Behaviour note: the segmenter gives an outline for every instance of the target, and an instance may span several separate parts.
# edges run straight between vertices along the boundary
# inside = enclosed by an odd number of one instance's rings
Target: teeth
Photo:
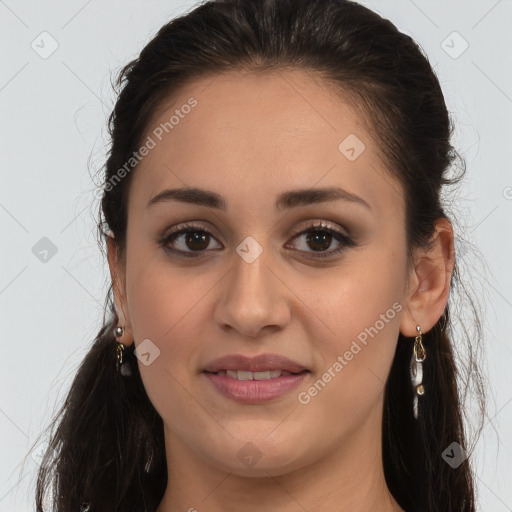
[[[237,373],[238,380],[252,380],[253,378],[253,372],[249,371],[245,371],[239,370]]]
[[[264,380],[269,379],[271,378],[270,373],[270,371],[263,371],[261,372],[254,372],[253,375],[254,380]]]
[[[222,370],[215,373],[222,376],[227,376],[234,379],[243,380],[267,380],[273,378],[277,378],[281,376],[293,375],[291,372],[282,370],[275,370],[255,372],[242,370]]]

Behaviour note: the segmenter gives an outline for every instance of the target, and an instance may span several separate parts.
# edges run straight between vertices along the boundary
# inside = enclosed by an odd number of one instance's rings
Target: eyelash
[[[356,245],[355,241],[350,237],[342,232],[332,228],[328,223],[322,222],[318,222],[309,226],[305,229],[294,233],[291,240],[308,233],[328,233],[334,236],[335,240],[343,243],[340,247],[334,250],[329,251],[325,253],[318,253],[314,254],[313,258],[327,258],[338,254],[348,247],[352,247]],[[158,241],[159,246],[168,252],[181,256],[192,258],[196,258],[201,257],[201,254],[207,250],[195,251],[185,251],[172,249],[167,245],[184,233],[198,233],[211,235],[211,233],[198,225],[185,223],[178,229],[174,229],[162,235]]]

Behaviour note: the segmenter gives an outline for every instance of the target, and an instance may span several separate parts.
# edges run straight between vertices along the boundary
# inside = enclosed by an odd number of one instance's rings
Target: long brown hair
[[[120,70],[115,85],[118,98],[109,120],[110,148],[104,169],[98,225],[101,250],[110,231],[114,234],[119,253],[124,256],[127,221],[127,201],[131,179],[137,165],[112,187],[112,180],[142,143],[142,137],[155,110],[181,87],[198,77],[234,70],[258,70],[296,68],[317,72],[360,110],[363,122],[378,144],[390,174],[402,185],[405,192],[407,237],[409,256],[415,247],[428,247],[438,218],[448,217],[441,200],[442,187],[458,183],[465,173],[465,162],[450,144],[453,127],[437,77],[420,46],[391,23],[366,7],[348,0],[210,0],[164,25],[136,58]],[[52,511],[78,512],[83,502],[91,503],[87,511],[154,511],[163,497],[167,482],[163,422],[147,395],[136,364],[132,364],[133,376],[124,378],[115,372],[116,342],[113,331],[118,321],[113,304],[111,285],[106,298],[103,325],[78,370],[64,404],[52,422],[50,442],[38,475],[36,494],[37,511],[42,512],[45,494],[52,489]],[[428,391],[422,399],[419,420],[413,418],[409,366],[411,344],[400,338],[386,385],[382,436],[385,479],[397,502],[409,512],[475,512],[474,480],[463,420],[466,412],[460,391],[473,386],[483,422],[485,399],[483,380],[476,363],[471,343],[479,344],[481,336],[480,319],[472,301],[475,335],[461,340],[469,346],[467,358],[456,366],[453,350],[452,320],[448,311],[453,302],[455,286],[465,294],[456,261],[452,277],[450,296],[443,316],[422,339],[428,354],[424,364],[424,384]],[[446,463],[441,453],[455,441],[469,456],[457,469]],[[448,176],[457,159],[461,162],[459,175]]]

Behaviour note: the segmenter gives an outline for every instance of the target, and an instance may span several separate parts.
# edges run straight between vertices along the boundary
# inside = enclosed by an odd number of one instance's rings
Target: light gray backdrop
[[[88,169],[100,169],[104,154],[106,118],[113,104],[109,74],[136,56],[164,22],[193,6],[193,1],[136,1],[90,0],[44,1],[0,0],[0,59],[1,159],[0,212],[1,234],[0,297],[2,347],[0,359],[0,512],[34,510],[33,497],[40,444],[22,461],[64,397],[78,366],[100,325],[108,268],[96,244],[95,218],[98,204]],[[457,219],[481,252],[481,258],[473,259],[471,251],[461,250],[476,294],[486,305],[484,330],[486,355],[483,369],[491,384],[488,417],[477,450],[478,487],[481,512],[512,511],[512,390],[511,386],[512,348],[512,273],[510,269],[512,246],[512,177],[509,152],[512,142],[512,59],[512,0],[367,0],[362,2],[382,14],[421,43],[437,72],[456,125],[455,147],[466,157],[468,175],[456,199]]]

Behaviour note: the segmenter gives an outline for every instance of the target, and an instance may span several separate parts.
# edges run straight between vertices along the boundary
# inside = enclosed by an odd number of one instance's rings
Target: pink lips
[[[283,356],[275,354],[264,354],[253,357],[248,357],[240,354],[236,354],[217,359],[206,365],[204,369],[203,374],[218,392],[224,396],[240,403],[255,404],[266,402],[280,397],[299,385],[309,372],[305,367]],[[218,376],[215,372],[225,370],[238,370],[256,372],[265,372],[275,370],[280,370],[287,373],[278,377],[261,380],[240,380],[224,374]]]

